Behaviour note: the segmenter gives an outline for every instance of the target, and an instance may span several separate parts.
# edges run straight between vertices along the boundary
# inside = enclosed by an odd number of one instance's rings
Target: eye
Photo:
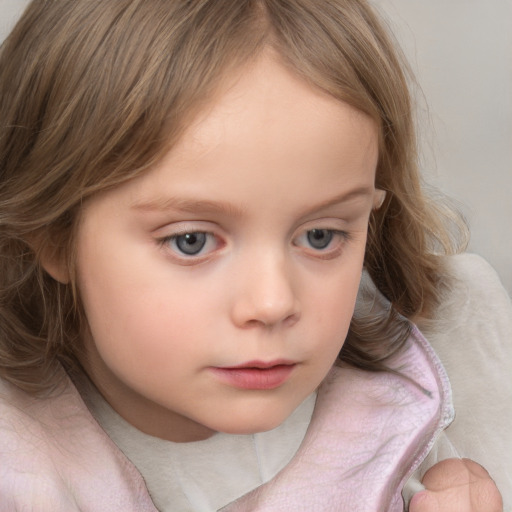
[[[326,249],[332,241],[335,233],[331,230],[325,229],[312,229],[307,232],[307,240],[310,246],[315,249],[320,250]]]
[[[165,245],[179,256],[187,256],[191,257],[203,255],[215,250],[219,244],[212,233],[196,231],[196,232],[192,231],[168,236],[161,240],[162,245]]]
[[[207,238],[207,234],[202,232],[198,232],[194,233],[188,233],[181,235],[175,236],[174,243],[176,248],[184,254],[189,255],[196,255],[200,253],[206,244]]]
[[[304,232],[294,239],[293,245],[303,250],[306,254],[323,259],[331,259],[341,255],[346,242],[350,240],[350,236],[347,232],[334,229],[313,228]]]

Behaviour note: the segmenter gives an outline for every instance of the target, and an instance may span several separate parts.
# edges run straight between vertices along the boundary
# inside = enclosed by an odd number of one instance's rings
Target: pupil
[[[332,240],[333,236],[333,232],[330,230],[316,229],[312,229],[314,230],[309,231],[307,235],[309,244],[316,249],[325,249],[329,245]]]
[[[188,234],[181,235],[176,238],[176,244],[179,250],[185,254],[190,255],[196,255],[202,250],[206,243],[206,233],[186,233]]]

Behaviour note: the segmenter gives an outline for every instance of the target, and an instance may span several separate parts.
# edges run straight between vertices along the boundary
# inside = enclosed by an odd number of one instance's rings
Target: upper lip
[[[242,363],[238,365],[221,367],[224,369],[237,369],[248,368],[263,369],[267,369],[278,366],[291,366],[296,364],[294,361],[282,359],[277,359],[279,360],[267,361],[255,360]]]

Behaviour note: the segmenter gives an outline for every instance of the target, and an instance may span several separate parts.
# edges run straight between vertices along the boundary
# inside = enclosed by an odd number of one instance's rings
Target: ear
[[[70,281],[69,272],[66,264],[59,262],[54,259],[41,258],[40,260],[43,268],[51,277],[62,284],[68,284]]]
[[[47,243],[45,244],[37,244],[38,246],[36,250],[36,256],[42,267],[51,277],[62,284],[68,284],[70,281],[70,274],[67,262],[62,250],[60,252],[56,246]]]
[[[386,196],[386,191],[380,189],[376,189],[374,194],[373,205],[372,209],[374,210],[378,210],[383,204],[385,200]]]

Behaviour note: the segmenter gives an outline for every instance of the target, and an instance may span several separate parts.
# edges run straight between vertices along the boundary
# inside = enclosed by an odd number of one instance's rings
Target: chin
[[[259,414],[249,415],[244,415],[238,419],[231,417],[229,420],[218,425],[217,431],[228,434],[239,435],[249,435],[272,430],[278,427],[286,420],[289,415],[285,414],[273,415],[269,414],[266,416],[264,411]]]

